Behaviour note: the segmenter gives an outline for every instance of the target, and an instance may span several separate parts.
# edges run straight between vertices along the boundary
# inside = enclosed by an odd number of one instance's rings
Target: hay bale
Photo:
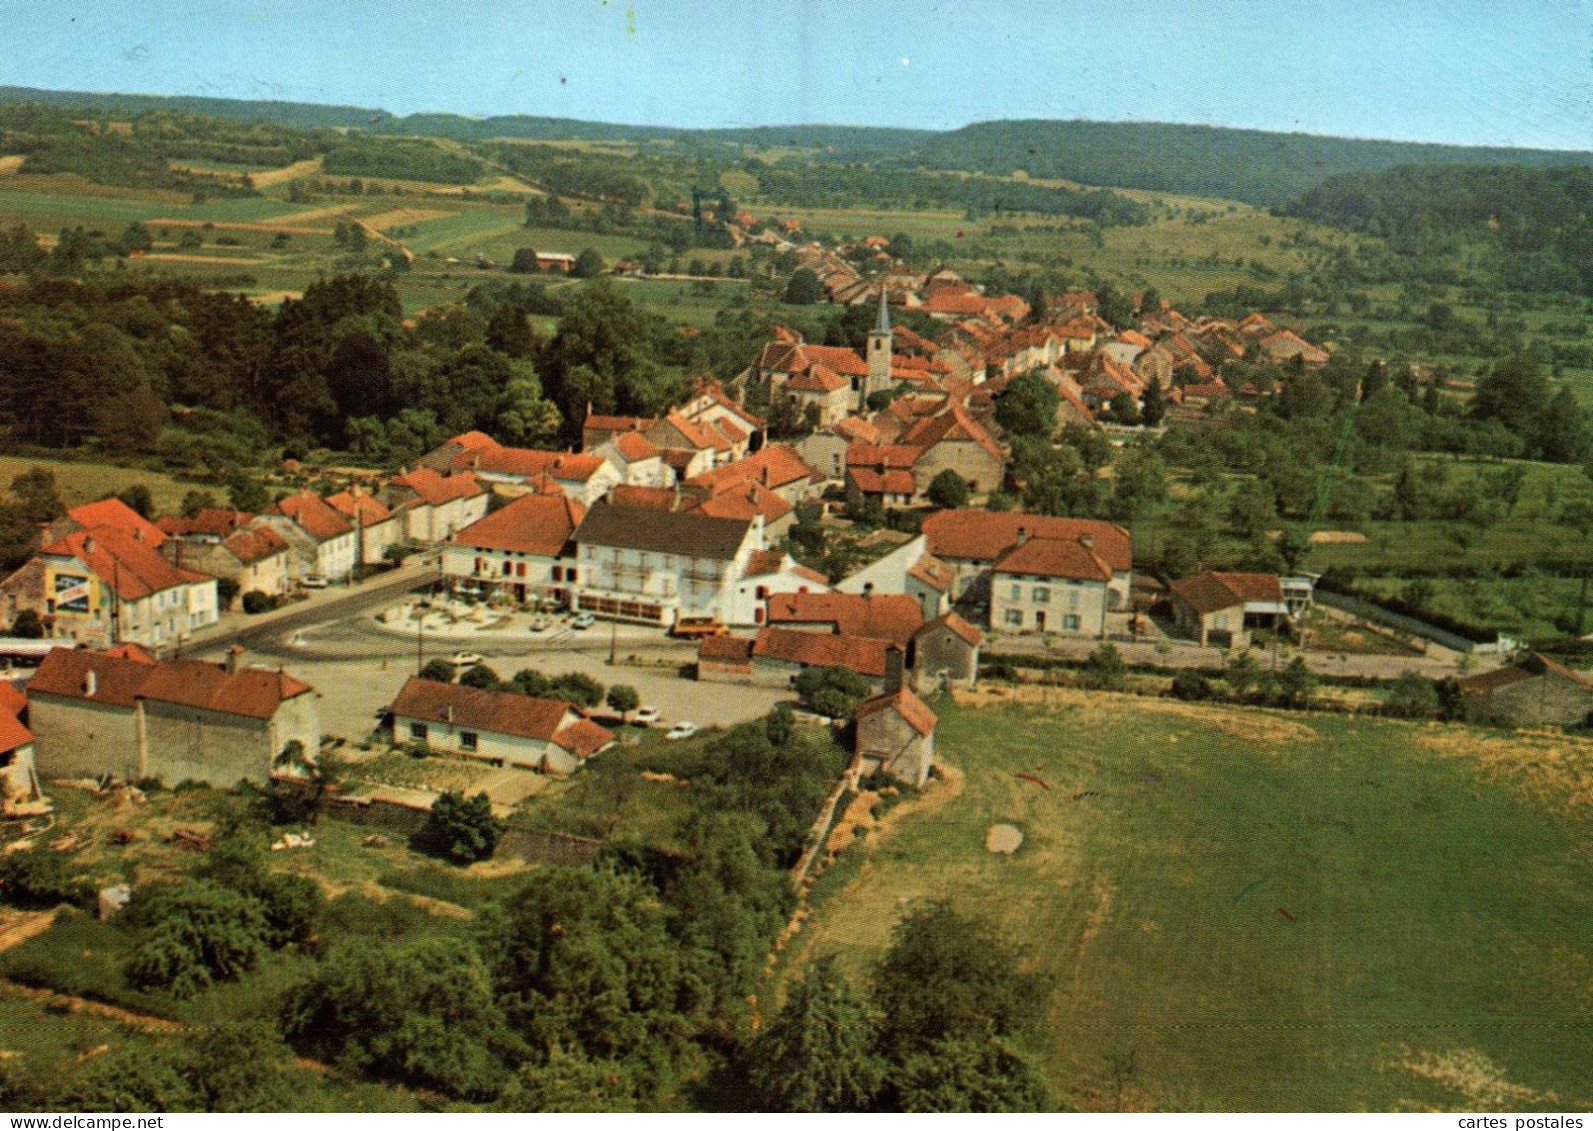
[[[1023,834],[1015,825],[999,823],[989,826],[985,840],[985,847],[988,852],[1007,855],[1014,854],[1023,842]]]

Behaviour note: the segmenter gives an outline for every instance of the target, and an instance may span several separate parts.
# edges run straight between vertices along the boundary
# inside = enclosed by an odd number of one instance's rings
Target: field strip
[[[157,218],[145,221],[146,227],[155,226],[181,228],[204,228],[222,231],[244,231],[274,233],[280,232],[295,235],[333,235],[333,229],[283,225],[279,223],[253,222],[206,221],[186,219]]]
[[[293,163],[284,167],[250,175],[255,188],[269,187],[321,172],[322,158],[316,157]]]
[[[20,155],[0,156],[0,176],[7,176],[18,173],[26,160],[26,156]]]
[[[401,227],[454,216],[456,212],[441,210],[413,208],[400,208],[364,218],[360,221],[365,228],[380,232],[390,228]]]
[[[198,264],[256,265],[267,261],[257,257],[237,257],[179,253],[147,253],[140,258],[144,261]]]

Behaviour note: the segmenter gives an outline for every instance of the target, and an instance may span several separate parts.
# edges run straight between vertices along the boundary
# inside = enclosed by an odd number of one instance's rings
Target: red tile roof
[[[452,541],[457,544],[479,549],[490,549],[532,554],[551,558],[560,557],[585,513],[583,505],[561,495],[530,494],[523,496],[455,533]]]
[[[1082,534],[1094,539],[1094,551],[1117,572],[1127,572],[1132,566],[1131,538],[1128,531],[1119,525],[1099,520],[1053,517],[1021,513],[961,509],[939,511],[924,520],[921,531],[928,537],[929,551],[939,558],[993,562],[1018,541],[1020,529],[1031,536],[1077,541]]]
[[[586,482],[607,463],[602,457],[586,454],[500,447],[495,449],[463,452],[453,460],[452,466],[455,470],[494,474],[529,479],[546,474],[562,481]]]
[[[872,678],[883,678],[886,670],[886,641],[868,638],[843,636],[792,629],[765,627],[756,638],[752,651],[753,657],[813,667],[846,667]]]
[[[869,371],[867,361],[854,350],[848,347],[803,344],[799,348],[798,358],[810,365],[818,364],[844,376],[867,376]]]
[[[849,388],[850,382],[825,365],[815,364],[804,372],[795,374],[787,380],[781,388],[788,391],[828,394]]]
[[[137,600],[180,585],[201,583],[214,580],[206,575],[176,567],[149,546],[114,528],[101,527],[71,534],[44,548],[41,554],[75,558],[84,562],[91,572],[123,601]]]
[[[625,432],[614,438],[612,442],[620,454],[629,462],[633,463],[660,456],[660,450],[642,435],[638,432]]]
[[[371,495],[344,491],[328,496],[325,501],[330,506],[351,521],[358,517],[360,524],[367,525],[378,523],[391,517],[391,510]]]
[[[768,598],[768,624],[772,626],[799,624],[828,624],[836,634],[847,637],[862,637],[892,642],[905,646],[923,624],[922,611],[916,599],[908,595],[894,594],[798,593],[774,595]]]
[[[0,752],[9,752],[34,742],[34,737],[31,731],[21,723],[13,712],[0,706]]]
[[[953,611],[925,623],[915,635],[922,635],[940,626],[944,626],[971,646],[976,648],[983,643],[983,636],[979,629]]]
[[[699,660],[729,664],[745,664],[750,661],[755,641],[751,638],[726,636],[704,636],[699,643]]]
[[[790,444],[774,443],[767,445],[758,452],[694,476],[686,481],[687,486],[702,487],[716,493],[751,482],[770,488],[780,488],[803,482],[812,482],[817,476]]]
[[[659,422],[657,418],[648,418],[627,416],[601,415],[589,413],[584,422],[584,430],[614,433],[644,432],[653,427]]]
[[[941,561],[930,554],[924,553],[907,571],[907,575],[939,592],[944,593],[950,589],[955,579],[955,572],[948,564]]]
[[[953,404],[945,411],[935,416],[919,420],[908,429],[899,439],[900,444],[927,450],[941,443],[972,443],[984,451],[999,463],[1004,461],[1004,454],[988,430],[959,405]]]
[[[1252,602],[1282,603],[1283,599],[1280,580],[1277,574],[1208,571],[1172,581],[1169,586],[1172,591],[1202,615]]]
[[[166,540],[166,535],[157,525],[143,518],[119,499],[113,497],[71,508],[66,515],[84,529],[113,528],[155,549]]]
[[[686,504],[691,500],[683,500],[681,495],[673,488],[623,484],[612,487],[605,498],[615,506],[664,511],[689,508]]]
[[[885,710],[893,710],[921,735],[926,737],[933,733],[938,719],[932,710],[913,692],[905,686],[895,692],[870,699],[859,705],[854,716],[860,720]]]
[[[1086,581],[1110,582],[1114,571],[1092,548],[1075,539],[1062,539],[1034,536],[1012,547],[993,564],[993,572],[1019,575],[1062,578]]]
[[[131,708],[139,698],[253,718],[269,719],[284,700],[314,691],[311,687],[279,670],[248,668],[229,675],[222,665],[186,660],[156,663],[100,652],[59,649],[50,651],[28,685],[30,695],[43,693]],[[93,695],[88,694],[88,673],[94,673],[96,684]]]
[[[444,476],[429,468],[418,468],[392,480],[393,485],[405,488],[415,493],[424,504],[437,506],[462,498],[484,494],[487,489],[476,476],[469,472],[459,472]]]
[[[551,742],[582,758],[614,740],[612,733],[588,721],[578,709],[563,701],[531,697],[512,692],[493,691],[409,677],[391,706],[393,715],[435,721],[447,720],[460,727]]]
[[[851,441],[866,444],[878,444],[882,439],[879,429],[858,417],[844,417],[830,424],[828,430],[833,433]]]
[[[749,520],[756,515],[761,515],[766,525],[782,518],[794,509],[793,505],[773,490],[754,482],[744,482],[722,491],[698,503],[694,509],[712,517]]]
[[[893,469],[898,470],[911,469],[923,453],[920,447],[908,445],[879,445],[854,443],[847,447],[847,468]]]
[[[224,538],[230,533],[248,526],[254,516],[246,512],[219,508],[203,508],[191,516],[163,516],[157,521],[163,532],[171,536],[202,535]]]
[[[916,493],[916,482],[910,470],[887,470],[883,472],[872,466],[849,466],[846,470],[846,478],[864,495],[884,495],[911,496]]]
[[[352,523],[323,500],[309,491],[302,491],[278,501],[274,508],[277,513],[291,519],[318,542],[325,542],[353,531]]]
[[[19,716],[26,711],[28,704],[25,692],[14,683],[8,680],[0,679],[0,710],[7,710]]]
[[[286,540],[268,526],[250,529],[238,530],[224,539],[223,544],[241,564],[250,565],[274,555],[287,552],[290,548]]]

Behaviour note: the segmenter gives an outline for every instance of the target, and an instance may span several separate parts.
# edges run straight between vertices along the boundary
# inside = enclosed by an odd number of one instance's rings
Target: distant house
[[[138,649],[103,652],[57,649],[47,656],[28,685],[29,720],[35,736],[37,768],[42,777],[97,777],[108,772],[129,781],[155,777],[171,785],[189,779],[227,788],[242,780],[267,781],[286,745],[296,740],[312,759],[319,751],[321,737],[315,689],[277,669],[238,668],[234,651],[224,665],[187,660],[157,662]]]
[[[457,532],[442,551],[442,570],[455,589],[502,598],[522,603],[548,596],[567,606],[577,579],[576,553],[572,535],[585,515],[585,507],[561,494],[523,496]]]
[[[390,509],[369,493],[344,491],[327,497],[326,503],[354,525],[357,536],[357,559],[361,564],[372,565],[385,563],[389,548],[407,543],[407,525],[403,515]]]
[[[905,648],[922,625],[924,617],[917,600],[907,595],[835,593],[809,592],[778,595],[769,597],[767,623],[777,628],[830,634],[851,639],[866,638],[887,642]]]
[[[589,758],[614,744],[614,735],[567,702],[526,696],[512,692],[491,691],[410,677],[393,703],[390,713],[394,746],[414,743],[503,766],[513,766],[562,775],[574,772]]]
[[[620,469],[601,455],[509,447],[490,442],[473,446],[453,458],[452,469],[456,472],[470,471],[499,495],[513,497],[540,489],[544,483],[550,482],[570,498],[589,506],[624,478]]]
[[[762,686],[784,688],[792,686],[800,673],[809,668],[844,667],[864,676],[876,688],[882,687],[887,671],[886,650],[892,646],[883,640],[863,637],[848,637],[790,628],[767,626],[760,631],[751,648],[750,682]]]
[[[1275,627],[1292,616],[1277,574],[1207,571],[1170,582],[1169,591],[1176,627],[1203,646],[1215,642],[1243,648],[1249,641],[1248,630],[1255,627]]]
[[[161,546],[161,554],[175,566],[230,580],[240,593],[256,591],[272,595],[287,593],[292,583],[291,547],[284,538],[268,526],[251,527],[255,517],[245,512],[207,508],[190,517],[164,517],[159,521],[168,538]]]
[[[33,734],[22,722],[16,713],[14,700],[20,699],[25,710],[26,700],[7,683],[3,685],[4,695],[0,695],[0,816],[9,818],[30,813],[42,794],[35,765],[35,742]]]
[[[588,450],[592,456],[607,460],[619,471],[622,483],[629,485],[668,487],[675,482],[675,471],[664,458],[664,452],[639,432],[623,432]]]
[[[455,532],[484,516],[489,508],[492,493],[476,476],[468,472],[457,472],[444,475],[431,468],[422,466],[389,480],[381,489],[380,500],[396,513],[403,514],[407,538],[411,543],[429,546],[445,541]]]
[[[1020,531],[1018,540],[992,564],[990,587],[990,622],[993,628],[1010,632],[1033,632],[1069,635],[1105,636],[1113,568],[1095,548],[1092,534],[1084,533],[1075,538],[1057,538]]]
[[[277,501],[271,512],[257,516],[252,526],[267,526],[289,543],[296,578],[313,573],[330,580],[344,580],[352,574],[357,561],[358,545],[354,524],[319,497],[308,491],[301,491]]]
[[[1572,727],[1586,725],[1593,716],[1593,680],[1535,652],[1515,665],[1463,678],[1458,681],[1461,710],[1464,716],[1478,722],[1517,727]]]
[[[920,453],[912,467],[917,493],[922,494],[941,471],[952,470],[968,483],[970,491],[977,493],[999,489],[1004,472],[1006,457],[987,428],[955,402],[934,415],[918,420],[899,436],[898,444],[917,448]]]
[[[166,537],[161,527],[139,515],[119,499],[112,497],[70,508],[65,514],[45,526],[41,545],[56,541],[71,534],[98,529],[112,529],[143,545],[158,549]]]
[[[863,774],[878,772],[909,785],[920,787],[926,782],[934,763],[934,732],[938,720],[933,711],[911,690],[902,683],[902,657],[899,649],[893,649],[889,658],[890,667],[884,693],[859,705],[854,716],[856,750]]]
[[[838,583],[836,588],[838,592],[862,594],[904,594],[917,601],[925,621],[938,616],[950,607],[950,593],[955,580],[955,570],[928,552],[926,536],[921,534]]]

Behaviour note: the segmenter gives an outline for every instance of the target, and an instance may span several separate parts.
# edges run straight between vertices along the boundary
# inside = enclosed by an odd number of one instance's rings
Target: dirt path
[[[54,923],[58,913],[56,910],[36,912],[22,912],[10,913],[0,918],[0,952],[8,951],[43,933]]]
[[[142,1013],[96,1001],[47,989],[26,986],[0,977],[0,992],[16,996],[48,1009],[64,1010],[101,1018],[131,1027],[153,1032],[177,1032],[187,1028],[183,1022]]]

